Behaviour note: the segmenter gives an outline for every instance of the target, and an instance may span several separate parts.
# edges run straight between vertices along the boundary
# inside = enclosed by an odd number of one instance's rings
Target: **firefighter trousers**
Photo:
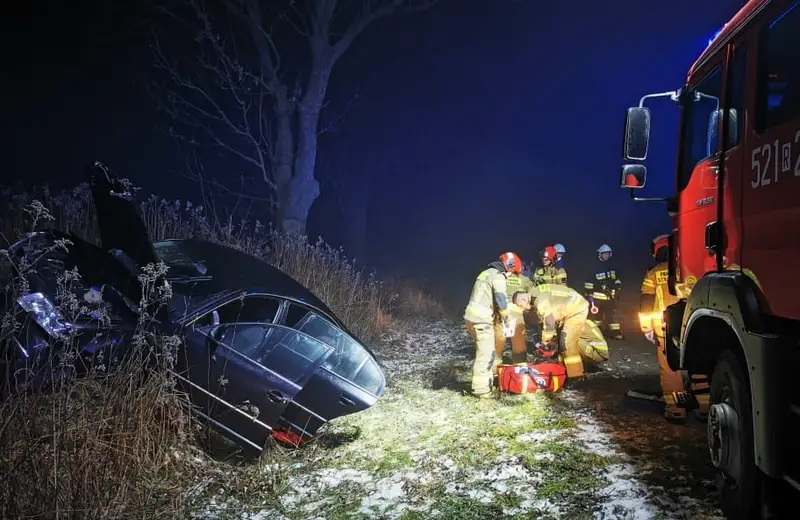
[[[674,371],[669,366],[664,348],[665,340],[663,336],[656,335],[657,341],[657,357],[659,366],[660,384],[666,407],[664,414],[678,416],[685,413],[678,409],[674,396],[674,392],[684,392],[684,386],[683,377],[680,371]]]
[[[516,364],[521,363],[525,363],[527,359],[526,328],[522,316],[514,316],[516,323],[514,335],[510,338],[512,354],[512,363]],[[496,340],[495,347],[496,357],[495,366],[502,362],[507,339],[503,333],[502,325],[498,325],[498,330],[495,335]]]
[[[617,307],[617,300],[615,299],[602,300],[596,299],[595,304],[599,310],[599,318],[612,336],[622,335],[621,325]]]
[[[476,347],[475,358],[472,369],[471,389],[474,395],[482,395],[487,394],[491,391],[493,379],[493,375],[492,371],[495,352],[496,336],[497,327],[495,325],[486,323],[475,323],[467,321],[465,327],[475,342]]]
[[[562,327],[562,333],[564,337],[564,349],[563,360],[566,370],[568,378],[581,378],[585,375],[580,343],[580,338],[583,332],[587,319],[585,314],[581,313],[564,319]]]
[[[659,366],[661,388],[666,406],[665,415],[669,417],[681,418],[686,415],[685,410],[678,407],[674,396],[674,392],[685,392],[683,374],[679,371],[672,370],[669,366],[664,348],[665,340],[664,336],[656,335],[657,343],[657,354]],[[698,404],[695,414],[704,419],[708,412],[710,396],[708,376],[695,374],[690,376],[690,389]]]
[[[609,359],[608,345],[598,325],[594,322],[587,319],[583,327],[579,337],[578,344],[584,363],[588,363],[594,366],[601,364]]]

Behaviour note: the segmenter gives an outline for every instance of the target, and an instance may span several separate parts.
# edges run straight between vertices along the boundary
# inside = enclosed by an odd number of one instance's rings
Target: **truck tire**
[[[737,356],[731,351],[725,351],[720,357],[715,367],[711,381],[709,418],[707,423],[708,433],[707,443],[712,462],[717,471],[716,482],[720,506],[726,518],[730,520],[744,520],[760,517],[762,476],[755,463],[754,452],[751,399],[748,379]]]

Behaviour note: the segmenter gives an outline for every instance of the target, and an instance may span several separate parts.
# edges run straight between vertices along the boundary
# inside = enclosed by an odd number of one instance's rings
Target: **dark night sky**
[[[621,134],[625,108],[647,93],[679,88],[692,61],[702,51],[709,37],[743,4],[743,0],[678,0],[665,4],[635,0],[548,2],[532,0],[446,0],[427,13],[391,19],[369,29],[340,64],[331,86],[332,100],[345,102],[356,88],[362,93],[338,133],[324,137],[318,158],[320,176],[339,171],[371,180],[370,255],[375,266],[436,280],[465,293],[480,267],[504,250],[516,250],[526,259],[547,243],[562,241],[569,250],[569,265],[579,271],[594,259],[594,250],[605,241],[614,248],[616,262],[631,285],[637,285],[648,260],[646,253],[649,238],[670,228],[663,205],[633,203],[618,185]],[[156,114],[141,84],[148,52],[135,23],[120,6],[97,8],[105,2],[30,2],[28,13],[4,17],[2,121],[5,150],[3,184],[17,180],[68,186],[81,181],[82,165],[98,157],[149,191],[170,198],[195,198],[197,189],[167,172],[182,162],[172,143],[155,129]],[[653,106],[655,119],[648,195],[671,194],[678,111],[665,102]],[[314,230],[330,212],[331,204],[324,201],[312,212]]]

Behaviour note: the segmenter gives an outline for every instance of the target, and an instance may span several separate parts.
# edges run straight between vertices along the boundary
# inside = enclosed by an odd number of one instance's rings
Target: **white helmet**
[[[598,258],[600,258],[600,255],[604,253],[608,253],[610,257],[613,254],[611,249],[609,245],[605,244],[603,244],[597,249]]]
[[[563,255],[567,252],[563,244],[559,243],[557,243],[553,245],[553,247],[557,253]]]

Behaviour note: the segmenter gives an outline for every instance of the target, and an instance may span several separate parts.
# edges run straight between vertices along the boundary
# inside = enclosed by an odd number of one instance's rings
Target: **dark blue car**
[[[189,397],[195,414],[241,445],[260,451],[271,436],[308,441],[325,422],[372,407],[385,390],[386,379],[373,353],[353,336],[324,303],[298,282],[261,260],[231,248],[195,240],[169,240],[152,243],[131,198],[103,164],[95,163],[90,174],[102,245],[98,248],[72,236],[69,251],[52,251],[55,272],[77,267],[82,276],[78,294],[107,304],[115,319],[103,324],[69,323],[54,306],[55,288],[45,272],[35,274],[30,293],[20,297],[16,303],[31,318],[13,340],[17,351],[6,373],[15,372],[47,349],[46,343],[63,330],[86,328],[93,332],[84,335],[82,349],[92,355],[110,345],[124,344],[141,311],[136,305],[142,293],[136,279],[141,266],[163,261],[169,268],[165,279],[158,282],[170,285],[172,296],[167,306],[151,310],[161,329],[184,338],[174,373]],[[56,233],[43,233],[34,238],[45,245],[66,236]],[[97,327],[106,327],[104,334],[97,334]]]

